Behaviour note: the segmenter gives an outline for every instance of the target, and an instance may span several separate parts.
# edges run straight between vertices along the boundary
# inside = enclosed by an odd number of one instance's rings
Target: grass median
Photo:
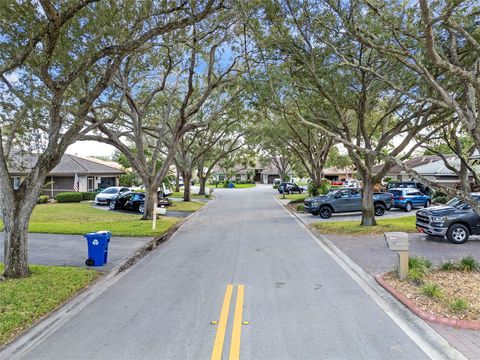
[[[320,232],[324,234],[347,235],[358,235],[381,234],[385,232],[391,232],[395,231],[411,233],[413,232],[417,232],[415,224],[415,216],[407,216],[391,219],[377,219],[377,226],[370,227],[360,226],[360,221],[351,221],[323,222],[321,221],[313,223],[311,226]]]
[[[178,192],[172,192],[174,193],[170,196],[168,197],[177,198],[183,198],[184,196],[184,192],[182,191]],[[206,195],[202,195],[191,193],[191,199],[204,199],[208,197]]]
[[[130,214],[113,211],[110,211],[94,208],[91,203],[72,203],[64,204],[55,203],[53,204],[40,204],[36,206],[32,214],[29,228],[29,232],[59,234],[84,234],[90,232],[104,230],[110,231],[113,236],[134,236],[149,237],[158,236],[166,232],[180,220],[175,218],[162,217],[157,220],[156,230],[152,230],[152,221],[141,221],[141,216],[137,213]]]
[[[0,282],[0,346],[12,339],[15,335],[34,324],[37,320],[50,313],[85,287],[97,278],[100,275],[96,271],[71,267],[31,265],[30,269],[32,273],[30,277],[22,279],[11,279]],[[0,264],[0,273],[3,273],[3,264]]]
[[[173,211],[192,212],[197,211],[205,205],[205,203],[199,202],[195,202],[191,201],[189,202],[181,201],[173,201],[171,205],[167,207],[167,212],[169,211]]]

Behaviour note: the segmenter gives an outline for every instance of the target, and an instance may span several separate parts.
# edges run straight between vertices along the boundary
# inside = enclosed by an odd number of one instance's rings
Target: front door
[[[94,177],[92,176],[88,176],[87,179],[87,191],[90,192],[94,192],[95,188],[94,187]]]

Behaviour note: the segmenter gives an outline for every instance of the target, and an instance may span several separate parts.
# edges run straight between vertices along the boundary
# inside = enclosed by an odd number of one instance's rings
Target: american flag
[[[79,178],[77,173],[75,173],[75,175],[73,187],[74,191],[77,192],[79,191]]]

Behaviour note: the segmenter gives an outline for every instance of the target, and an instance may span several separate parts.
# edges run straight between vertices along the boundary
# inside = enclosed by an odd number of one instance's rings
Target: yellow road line
[[[240,342],[242,327],[243,304],[244,300],[244,285],[238,285],[236,303],[234,317],[232,336],[231,340],[229,360],[239,360],[240,356]]]
[[[221,311],[216,334],[215,340],[211,356],[211,360],[221,360],[222,356],[223,347],[225,336],[231,300],[233,288],[233,285],[229,284],[227,286]]]

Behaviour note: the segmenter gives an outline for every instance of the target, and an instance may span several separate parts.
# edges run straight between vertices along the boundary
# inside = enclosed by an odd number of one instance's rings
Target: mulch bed
[[[424,278],[424,283],[432,283],[437,284],[441,289],[443,295],[439,298],[431,298],[421,293],[421,287],[410,280],[400,281],[395,273],[384,274],[383,278],[387,283],[402,294],[424,313],[439,317],[444,317],[457,320],[478,321],[480,326],[480,272],[448,271],[436,270],[428,273]],[[460,299],[465,300],[468,304],[468,308],[462,311],[456,312],[450,308],[449,303],[454,299]]]

